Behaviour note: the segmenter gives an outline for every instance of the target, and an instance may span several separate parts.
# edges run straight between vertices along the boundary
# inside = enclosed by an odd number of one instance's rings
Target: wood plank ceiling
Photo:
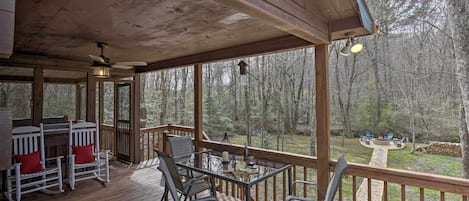
[[[0,59],[0,76],[32,76],[32,73],[24,71],[19,67],[42,67],[49,71],[45,76],[53,78],[64,78],[83,79],[91,63],[88,54],[100,55],[96,45],[97,40],[110,44],[105,50],[105,54],[112,62],[125,61],[144,61],[149,63],[149,67],[138,67],[134,70],[121,70],[113,69],[112,76],[143,72],[165,68],[263,53],[327,43],[331,41],[344,38],[344,33],[353,30],[359,35],[368,35],[373,32],[364,28],[356,0],[324,0],[320,1],[302,0],[289,1],[279,0],[260,0],[256,1],[240,0],[104,0],[97,1],[89,0],[58,0],[40,1],[16,0],[16,10],[13,55],[8,59]],[[73,73],[60,73],[62,70],[80,71]]]

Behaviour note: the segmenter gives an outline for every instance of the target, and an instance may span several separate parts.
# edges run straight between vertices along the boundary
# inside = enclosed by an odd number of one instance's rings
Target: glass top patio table
[[[212,177],[232,182],[244,186],[246,194],[246,200],[250,201],[250,188],[254,185],[268,178],[288,170],[288,181],[289,193],[291,193],[291,172],[292,164],[260,159],[255,159],[255,165],[251,167],[235,171],[234,167],[236,162],[240,161],[241,157],[230,154],[232,156],[229,162],[222,162],[221,152],[213,151],[206,151],[192,154],[192,155],[176,159],[178,166],[202,173]],[[214,179],[211,179],[212,182],[212,186],[214,186]],[[215,193],[214,187],[212,191]]]

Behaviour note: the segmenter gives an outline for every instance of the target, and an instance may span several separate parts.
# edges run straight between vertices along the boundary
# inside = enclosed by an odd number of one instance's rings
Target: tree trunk
[[[181,110],[180,114],[181,114],[180,120],[180,124],[185,125],[186,125],[187,121],[186,123],[186,96],[187,82],[188,72],[188,68],[184,68],[182,71],[182,78],[181,95]]]
[[[160,125],[162,125],[166,124],[166,118],[167,100],[167,92],[165,76],[165,71],[161,71],[160,74],[160,86],[162,93],[162,100],[160,114]]]
[[[457,67],[457,76],[460,88],[462,102],[461,113],[460,117],[462,117],[461,121],[466,121],[461,123],[464,128],[461,128],[460,133],[460,137],[462,149],[463,161],[463,174],[465,178],[469,178],[469,145],[468,139],[469,111],[469,60],[468,62],[469,54],[469,26],[467,22],[469,21],[469,2],[466,0],[446,0],[447,9],[450,22],[453,39],[453,44],[456,67]]]

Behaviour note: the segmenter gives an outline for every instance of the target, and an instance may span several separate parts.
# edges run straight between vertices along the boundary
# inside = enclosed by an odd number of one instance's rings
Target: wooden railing
[[[163,150],[163,133],[168,133],[173,135],[184,136],[189,136],[194,137],[194,128],[192,127],[180,126],[174,125],[168,124],[170,125],[159,126],[150,128],[146,128],[140,129],[140,154],[141,159],[146,160],[156,158],[156,153],[152,150],[155,148],[159,150]],[[210,139],[205,135],[204,133],[205,139]]]
[[[110,150],[113,155],[115,155],[116,151],[116,147],[115,145],[116,141],[115,130],[113,126],[109,125],[102,124],[101,126],[100,135],[100,149],[105,150]]]
[[[469,180],[465,179],[396,169],[374,167],[366,165],[354,163],[349,163],[349,167],[347,170],[340,187],[337,196],[341,200],[363,201],[357,199],[357,192],[360,184],[364,181],[366,182],[368,195],[367,200],[372,201],[371,194],[373,188],[372,181],[379,181],[384,183],[383,201],[398,199],[402,201],[407,200],[459,200],[466,201],[469,194]],[[315,157],[250,147],[248,152],[257,158],[289,163],[293,164],[293,179],[315,181],[317,161]],[[152,152],[153,148],[163,149],[163,131],[166,130],[170,133],[176,135],[189,135],[193,136],[194,128],[173,125],[170,125],[153,128],[141,129],[141,150],[149,158],[156,157]],[[287,175],[285,172],[256,185],[251,192],[251,196],[256,200],[285,200],[288,190],[287,179]],[[205,139],[200,145],[201,147],[220,151],[227,150],[233,153],[242,155],[245,146],[226,144]],[[244,197],[241,188],[232,183],[219,180],[217,190],[240,199]],[[295,188],[295,193],[305,197],[316,198],[316,191],[314,187],[309,187],[300,185]],[[329,165],[332,172],[335,165],[335,161],[331,161]],[[425,197],[430,190],[433,197]]]

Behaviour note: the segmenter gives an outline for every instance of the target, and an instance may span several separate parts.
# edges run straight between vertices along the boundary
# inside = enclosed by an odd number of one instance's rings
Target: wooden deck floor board
[[[65,192],[57,195],[49,195],[38,192],[23,195],[22,200],[27,201],[91,201],[102,200],[123,201],[127,200],[138,201],[159,201],[164,191],[164,187],[160,185],[162,173],[156,169],[158,161],[156,160],[142,162],[141,164],[128,167],[124,164],[117,161],[112,161],[110,173],[111,175],[111,182],[104,185],[94,180],[90,180],[80,181],[76,183],[75,191],[71,191],[68,185],[64,185]],[[217,194],[217,196],[220,201],[229,200],[236,200],[231,197],[226,196],[222,194]]]

